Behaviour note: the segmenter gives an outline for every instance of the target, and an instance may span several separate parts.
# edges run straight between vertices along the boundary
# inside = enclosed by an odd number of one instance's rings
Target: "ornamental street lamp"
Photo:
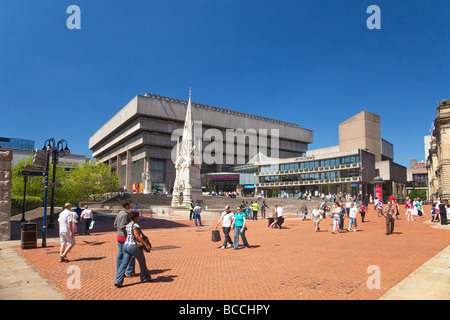
[[[54,139],[50,138],[51,139],[46,140],[44,144],[44,148],[46,149],[49,147],[52,154],[53,171],[52,174],[52,187],[50,209],[50,219],[48,227],[50,229],[54,229],[56,228],[53,217],[54,213],[54,196],[55,188],[56,168],[58,161],[58,157],[70,156],[70,151],[68,147],[67,141],[63,139],[56,143]]]

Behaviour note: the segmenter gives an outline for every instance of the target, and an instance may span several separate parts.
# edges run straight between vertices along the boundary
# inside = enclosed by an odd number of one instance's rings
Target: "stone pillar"
[[[0,241],[9,241],[11,237],[11,189],[12,185],[11,181],[12,175],[11,170],[12,154],[12,150],[0,150]]]
[[[131,151],[128,150],[126,156],[126,179],[125,183],[127,191],[127,193],[131,193],[132,191],[132,155]]]

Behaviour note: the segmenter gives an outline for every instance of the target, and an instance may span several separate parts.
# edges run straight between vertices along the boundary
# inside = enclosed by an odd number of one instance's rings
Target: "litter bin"
[[[21,245],[22,249],[35,248],[37,247],[37,223],[33,223],[29,222],[27,223],[22,223],[21,226]]]

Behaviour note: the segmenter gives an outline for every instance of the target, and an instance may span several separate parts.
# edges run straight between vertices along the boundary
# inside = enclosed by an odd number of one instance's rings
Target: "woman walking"
[[[338,203],[335,203],[335,205],[333,209],[333,229],[332,233],[339,233],[340,221],[341,220],[340,215],[342,210]]]
[[[317,232],[320,230],[319,225],[321,220],[323,219],[321,209],[320,211],[319,206],[316,206],[316,208],[312,210],[312,217],[315,227],[315,231]]]
[[[407,199],[407,201],[405,205],[406,211],[407,221],[416,221],[412,218],[413,212],[412,205],[409,199]]]
[[[234,219],[232,223],[232,229],[234,229],[234,245],[233,250],[234,250],[238,249],[239,243],[239,236],[241,236],[245,248],[249,248],[249,245],[247,239],[245,235],[246,227],[245,228],[246,220],[246,213],[242,212],[240,207],[237,207],[237,211],[234,215]]]
[[[146,265],[146,261],[144,253],[144,247],[149,251],[152,250],[150,246],[144,242],[140,235],[141,234],[140,227],[137,223],[139,219],[140,213],[136,211],[131,211],[130,216],[131,221],[126,227],[127,237],[123,247],[123,259],[121,264],[117,272],[116,278],[114,282],[114,285],[119,288],[122,287],[124,278],[125,272],[127,268],[128,264],[133,256],[135,257],[139,264],[140,270],[140,276],[141,282],[151,282],[151,277],[148,270]],[[143,247],[138,247],[134,239],[144,245]]]

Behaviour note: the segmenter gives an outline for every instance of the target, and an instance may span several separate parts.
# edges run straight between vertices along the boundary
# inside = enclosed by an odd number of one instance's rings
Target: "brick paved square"
[[[247,237],[251,248],[220,249],[221,242],[211,242],[211,225],[215,225],[217,219],[205,218],[206,227],[195,227],[194,222],[188,220],[168,221],[157,219],[142,221],[142,227],[151,240],[153,247],[152,253],[146,254],[147,264],[153,279],[151,283],[140,283],[138,278],[125,278],[123,289],[114,287],[117,246],[115,234],[108,222],[98,222],[97,230],[90,236],[77,236],[77,245],[69,255],[70,263],[59,263],[59,244],[51,237],[47,247],[24,250],[17,248],[21,255],[37,270],[52,283],[70,300],[120,300],[124,299],[151,300],[356,300],[376,300],[429,259],[450,244],[449,231],[432,227],[427,216],[413,222],[407,221],[403,212],[395,223],[395,233],[386,236],[384,218],[377,218],[374,210],[369,210],[365,223],[358,222],[358,232],[344,231],[338,234],[332,234],[332,219],[322,219],[320,232],[315,232],[312,221],[288,217],[282,230],[268,228],[267,220],[248,221]],[[81,289],[70,289],[67,284],[71,275],[68,271],[69,266],[78,266],[80,271]],[[367,271],[370,266],[377,266],[380,271],[380,289],[368,289],[367,282],[372,273]]]

